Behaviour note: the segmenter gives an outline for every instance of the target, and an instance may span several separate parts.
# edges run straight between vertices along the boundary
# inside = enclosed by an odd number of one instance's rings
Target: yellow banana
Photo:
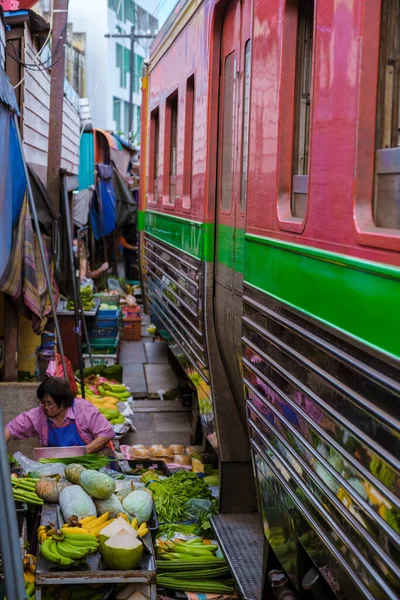
[[[91,534],[91,533],[92,532],[85,528],[81,527],[72,527],[64,526],[62,529],[63,533],[66,534],[88,535]]]
[[[86,525],[86,528],[90,531],[94,531],[92,530],[96,529],[104,523],[107,522],[109,515],[109,511],[106,511],[105,513],[93,521],[92,521]]]
[[[95,516],[90,516],[85,518],[79,521],[82,526],[85,526],[90,523],[96,520],[97,517]]]
[[[103,523],[98,527],[94,529],[91,529],[91,533],[97,536],[98,537],[101,531],[115,520],[116,519],[111,519]]]
[[[35,583],[35,576],[31,573],[28,571],[24,571],[24,581],[30,584]]]
[[[117,516],[118,518],[122,518],[127,522],[129,522],[129,520],[126,514],[124,513],[119,512]]]
[[[148,532],[149,531],[146,524],[144,523],[139,527],[138,532],[139,536],[141,536],[141,537],[145,536]]]
[[[134,517],[131,523],[131,526],[136,530],[138,530],[138,520],[135,516],[135,519]]]

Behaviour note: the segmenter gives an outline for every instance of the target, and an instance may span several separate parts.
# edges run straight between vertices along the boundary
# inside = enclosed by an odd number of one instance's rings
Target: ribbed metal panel
[[[264,517],[265,532],[277,554],[282,554],[293,580],[300,576],[296,555],[296,544],[300,542],[319,568],[339,598],[396,599],[400,593],[400,384],[400,372],[397,366],[374,354],[280,304],[266,295],[247,286],[244,298],[243,337],[243,365],[249,426]],[[285,517],[277,517],[271,510],[271,496],[275,505],[278,497],[286,510]]]
[[[203,266],[201,262],[161,242],[146,233],[145,240],[145,263],[147,292],[152,304],[152,308],[175,343],[185,355],[190,363],[207,383],[209,379],[204,333],[203,312],[203,294],[202,290],[203,272]]]

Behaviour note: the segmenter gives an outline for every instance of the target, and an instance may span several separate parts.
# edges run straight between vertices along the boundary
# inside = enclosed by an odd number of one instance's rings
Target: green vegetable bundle
[[[193,473],[182,470],[163,480],[159,481],[157,476],[152,472],[146,473],[141,477],[141,481],[148,484],[148,488],[152,491],[156,509],[160,521],[169,523],[184,520],[187,516],[187,501],[194,498],[199,499],[211,499],[212,495],[210,490],[203,480]]]
[[[108,466],[111,460],[110,457],[105,456],[101,454],[88,454],[86,455],[63,458],[50,458],[46,459],[44,458],[40,459],[40,462],[46,464],[62,463],[66,465],[71,464],[81,464],[89,469],[98,470],[104,467]]]
[[[38,479],[34,478],[11,478],[13,493],[14,500],[16,501],[34,505],[43,505],[43,500],[36,495],[35,489]]]
[[[233,581],[230,577],[230,571],[226,561],[215,557],[217,546],[209,544],[205,545],[199,538],[186,542],[175,543],[158,541],[156,549],[158,558],[157,563],[157,584],[175,590],[192,591],[202,593],[211,593],[228,594],[234,592]]]

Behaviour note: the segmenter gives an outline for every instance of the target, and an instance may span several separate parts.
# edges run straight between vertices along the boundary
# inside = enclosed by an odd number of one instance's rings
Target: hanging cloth
[[[89,208],[92,195],[92,191],[90,189],[86,189],[78,192],[73,195],[73,221],[76,226],[80,228],[86,226],[88,222],[89,212]]]
[[[136,223],[137,207],[134,198],[125,181],[117,168],[113,164],[113,180],[117,205],[117,228],[120,229],[130,222],[132,225]]]
[[[42,333],[47,322],[47,318],[51,312],[51,306],[37,235],[33,230],[30,212],[27,198],[25,197],[18,226],[14,233],[11,255],[6,268],[0,281],[0,291],[10,296],[14,303],[24,316],[31,320],[33,330],[38,336]],[[42,234],[42,240],[52,284],[52,292],[57,305],[59,292],[54,275],[54,263],[52,253],[52,243],[50,237]]]
[[[113,179],[113,171],[112,166],[97,164],[96,166],[98,175],[96,191],[93,195],[90,207],[90,213],[93,232],[95,239],[99,240],[104,236],[108,235],[114,231],[116,227],[116,200]]]

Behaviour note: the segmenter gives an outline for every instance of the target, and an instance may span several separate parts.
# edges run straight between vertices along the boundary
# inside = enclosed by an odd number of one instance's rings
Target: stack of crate
[[[139,306],[135,306],[131,307],[127,306],[122,308],[122,328],[121,339],[124,341],[141,341],[141,324],[142,320]]]
[[[118,363],[118,356],[121,325],[121,314],[120,309],[113,308],[109,310],[99,310],[96,317],[87,320],[88,331],[93,361],[93,365],[100,364],[112,365]],[[89,366],[89,358],[88,354],[84,354],[85,366]],[[84,344],[84,351],[88,349]]]

